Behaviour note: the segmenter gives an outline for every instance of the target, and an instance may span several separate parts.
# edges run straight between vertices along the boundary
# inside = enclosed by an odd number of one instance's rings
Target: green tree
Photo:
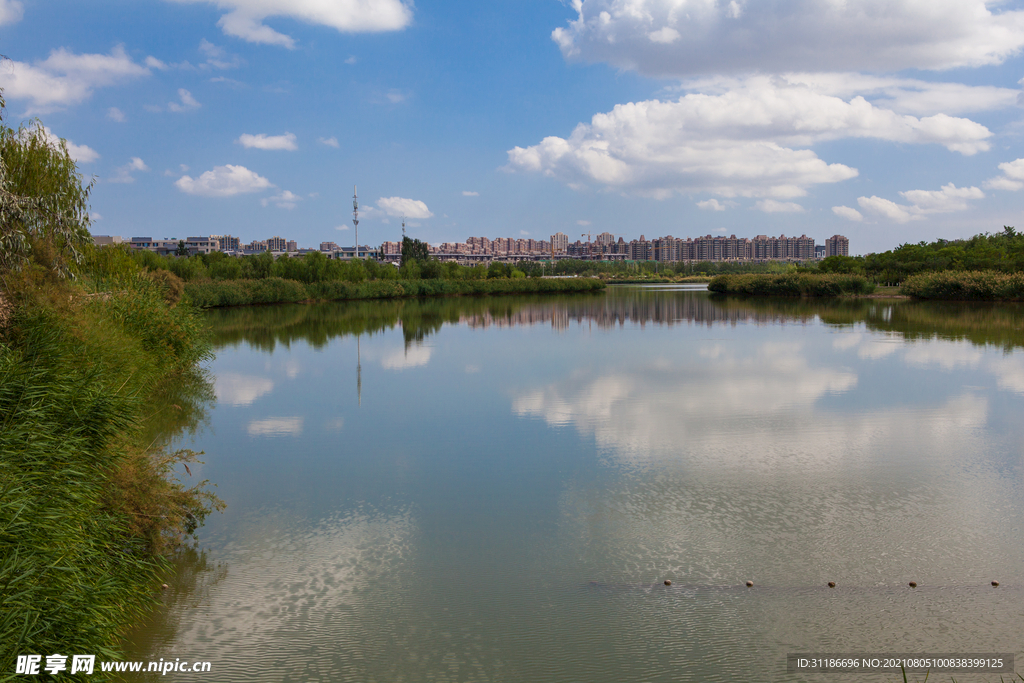
[[[403,237],[402,246],[402,262],[403,264],[410,260],[428,261],[429,257],[429,251],[428,244],[417,239],[412,239],[407,237]]]
[[[189,257],[189,251],[184,240],[179,240],[175,255],[179,257]]]
[[[52,138],[38,119],[15,130],[3,125],[4,101],[0,94],[0,271],[19,268],[31,259],[59,277],[70,277],[82,259],[84,249],[91,243],[88,200],[93,183],[85,184],[69,151],[65,140]]]

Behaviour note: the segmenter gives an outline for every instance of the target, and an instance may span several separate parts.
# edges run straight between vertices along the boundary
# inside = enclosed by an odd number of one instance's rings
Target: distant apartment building
[[[400,256],[402,243],[393,241],[388,241],[383,243],[382,247],[382,251],[385,256]]]
[[[299,251],[296,240],[287,240],[287,252],[295,252]]]
[[[221,250],[220,243],[218,239],[211,236],[201,236],[199,237],[187,237],[185,241],[185,245],[189,252],[189,255],[203,254],[207,254],[212,252]]]
[[[326,252],[335,251],[339,249],[339,245],[332,241],[328,241],[326,242],[321,242],[319,249],[322,252]]]
[[[132,249],[137,250],[145,250],[152,251],[161,255],[172,255],[176,253],[178,249],[180,240],[176,238],[155,239],[147,236],[145,237],[132,237],[129,242]]]
[[[96,246],[111,246],[118,245],[124,242],[123,238],[119,236],[99,235],[93,235],[93,241]]]
[[[268,251],[268,245],[267,241],[262,241],[254,240],[245,246],[244,251],[253,253],[257,253],[261,252]]]
[[[568,236],[560,232],[558,232],[551,236],[551,247],[555,254],[563,254],[567,253],[569,244]]]
[[[241,248],[240,238],[229,235],[210,235],[210,238],[218,241],[220,250],[225,252],[232,251],[239,251]]]
[[[266,240],[267,248],[270,251],[280,252],[281,251],[287,251],[287,242],[283,237],[275,236]]]
[[[825,256],[849,256],[849,240],[845,236],[835,235],[825,240]]]
[[[603,232],[597,236],[596,241],[597,244],[603,246],[610,245],[615,243],[615,238],[613,234],[608,232]]]

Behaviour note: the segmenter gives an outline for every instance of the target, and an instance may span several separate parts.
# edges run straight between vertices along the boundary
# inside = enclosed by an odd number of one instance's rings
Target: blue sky
[[[407,216],[409,235],[437,243],[481,235],[544,238],[554,233],[612,232],[615,236],[808,234],[820,242],[837,232],[849,236],[853,253],[887,250],[903,242],[967,236],[1011,225],[1023,228],[1024,154],[1022,147],[1023,3],[974,0],[601,0],[492,2],[371,0],[143,0],[91,3],[0,0],[0,51],[10,59],[0,70],[10,124],[38,116],[53,134],[68,140],[84,174],[95,177],[93,233],[163,237],[231,233],[247,241],[281,235],[311,247],[328,240],[351,245],[351,192],[356,183],[364,208],[359,237],[367,245],[401,238],[401,216]]]

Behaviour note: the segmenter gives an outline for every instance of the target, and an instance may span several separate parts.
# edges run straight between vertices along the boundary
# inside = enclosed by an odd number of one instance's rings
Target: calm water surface
[[[216,401],[202,430],[178,444],[207,451],[197,477],[212,480],[229,507],[200,531],[198,549],[182,559],[160,611],[132,637],[133,658],[211,660],[217,681],[662,681],[841,680],[843,676],[786,674],[786,652],[1024,652],[1024,484],[1024,317],[1018,306],[937,305],[899,301],[808,302],[716,299],[694,287],[615,287],[604,294],[572,297],[461,299],[249,308],[211,312],[218,348],[212,371]],[[894,676],[856,675],[856,681],[897,680]]]

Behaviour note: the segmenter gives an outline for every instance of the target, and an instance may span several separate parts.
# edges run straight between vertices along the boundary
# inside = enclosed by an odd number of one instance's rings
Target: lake
[[[214,482],[228,509],[209,518],[195,549],[181,556],[160,609],[132,637],[129,658],[209,660],[216,681],[837,681],[843,675],[786,673],[787,652],[1024,652],[1024,514],[1024,309],[1017,305],[946,304],[895,300],[814,301],[714,298],[701,286],[617,286],[595,295],[442,299],[254,307],[209,312],[217,346],[210,377],[216,397],[201,427],[174,442],[207,453],[191,474]],[[856,681],[898,680],[889,674],[853,676]],[[956,675],[957,680],[996,680],[998,675]]]

